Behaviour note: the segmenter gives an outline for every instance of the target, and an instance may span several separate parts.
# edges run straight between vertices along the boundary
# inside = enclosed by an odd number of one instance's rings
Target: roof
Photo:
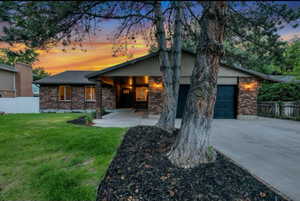
[[[13,72],[18,72],[14,66],[10,66],[5,64],[0,64],[0,69],[3,70]]]
[[[291,75],[270,75],[270,77],[272,77],[274,79],[281,80],[281,82],[293,82],[300,83],[300,80],[297,80],[295,76]]]
[[[55,75],[43,78],[34,82],[36,84],[94,84],[96,83],[92,81],[87,79],[86,76],[87,75],[94,71],[66,71]]]
[[[234,65],[230,64],[232,65],[224,64],[226,63],[221,63],[221,67],[222,66],[233,69],[233,70],[237,70],[248,74],[259,78],[262,79],[271,81],[276,82],[284,82],[283,80],[277,79],[277,78],[270,75],[269,75],[262,73],[249,69],[248,69]]]
[[[156,53],[151,53],[147,55],[133,59],[123,63],[103,69],[98,71],[94,71],[94,72],[87,75],[86,77],[90,79],[94,77],[98,76],[104,73],[119,69],[123,67],[127,66],[131,64],[138,63],[136,62],[142,61],[147,59],[158,55],[158,52],[154,52]]]
[[[156,53],[151,53],[147,55],[128,61],[120,64],[103,69],[104,70],[95,71],[91,73],[86,75],[86,77],[90,79],[103,74],[107,72],[113,71],[127,66],[131,64],[135,64],[136,63],[147,59],[158,55],[158,52],[154,52]],[[222,66],[243,72],[256,77],[267,80],[277,82],[284,82],[279,79],[276,78],[262,73],[236,66],[232,65],[221,64]],[[196,54],[192,51],[188,49],[182,49],[183,52],[194,55]]]

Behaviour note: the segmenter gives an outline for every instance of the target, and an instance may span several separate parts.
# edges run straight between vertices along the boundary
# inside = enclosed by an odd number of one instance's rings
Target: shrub
[[[88,125],[92,124],[94,117],[93,119],[92,114],[87,114],[86,116],[85,114],[85,118],[84,116],[86,123],[84,124]]]
[[[258,97],[258,101],[299,101],[300,99],[300,83],[263,83],[262,86],[259,91]]]

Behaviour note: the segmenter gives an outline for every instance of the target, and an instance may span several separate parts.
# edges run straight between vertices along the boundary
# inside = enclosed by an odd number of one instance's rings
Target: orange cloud
[[[113,51],[112,52],[113,44],[106,42],[88,42],[83,44],[83,48],[87,51],[83,51],[79,49],[63,51],[60,47],[50,49],[49,51],[38,51],[40,55],[39,57],[39,61],[34,64],[34,67],[41,67],[45,68],[47,72],[54,74],[67,70],[98,70],[120,63],[124,62],[129,59],[127,56],[112,57]],[[147,54],[148,49],[144,43],[137,43],[139,44],[134,44],[134,48],[130,48],[134,58]]]
[[[299,38],[300,37],[300,33],[287,33],[289,34],[285,34],[281,36],[281,39],[287,41],[288,41],[295,38]]]
[[[38,67],[43,67],[48,73],[54,74],[62,72],[68,70],[100,70],[104,68],[124,62],[132,58],[128,58],[128,56],[121,56],[113,57],[113,44],[110,42],[87,41],[82,44],[82,48],[79,47],[73,50],[71,47],[67,47],[67,51],[63,51],[63,46],[54,47],[47,51],[43,50],[36,50],[39,54],[39,61],[34,63],[33,68]],[[148,53],[148,48],[142,40],[138,40],[135,44],[131,44],[129,45],[130,51],[133,55],[133,58],[140,57]],[[25,46],[21,44],[15,45],[14,47],[10,47],[8,44],[0,43],[0,48],[9,48],[13,50],[19,50],[24,49]],[[134,47],[130,46],[134,45]]]

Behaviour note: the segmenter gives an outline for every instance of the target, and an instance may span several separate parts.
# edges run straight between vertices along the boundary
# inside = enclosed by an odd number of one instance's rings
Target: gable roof
[[[126,62],[109,67],[102,70],[96,71],[93,72],[85,76],[89,79],[91,79],[108,72],[112,71],[117,70],[130,65],[153,57],[158,56],[158,52],[154,52],[144,56],[136,58]],[[235,70],[257,77],[261,79],[267,80],[275,82],[283,82],[283,81],[274,77],[258,72],[233,65],[228,65],[224,63],[223,63],[220,65],[234,70]],[[191,54],[195,57],[195,53],[192,51],[188,49],[182,49],[182,51],[186,53]]]
[[[18,72],[14,66],[10,66],[5,64],[0,64],[0,69],[3,70],[13,72]]]
[[[94,72],[87,75],[86,77],[90,79],[100,75],[104,73],[119,69],[138,62],[143,61],[149,58],[151,58],[158,55],[158,52],[154,52],[156,53],[151,53],[147,55],[130,60],[126,62],[115,65],[98,71],[94,71]]]
[[[296,76],[290,75],[271,75],[269,76],[275,79],[280,80],[283,82],[293,82],[300,83],[300,80],[297,79]]]
[[[34,82],[34,83],[39,84],[94,84],[96,83],[92,81],[85,77],[89,74],[94,71],[66,71],[55,75],[43,78]]]

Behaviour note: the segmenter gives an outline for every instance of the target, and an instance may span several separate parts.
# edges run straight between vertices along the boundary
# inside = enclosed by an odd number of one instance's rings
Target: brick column
[[[158,115],[161,113],[162,109],[162,92],[163,88],[162,87],[162,78],[160,77],[149,77],[149,83],[148,106],[148,110],[149,114],[154,115]]]
[[[102,104],[102,84],[101,80],[97,80],[96,85],[96,118],[98,119],[102,119],[102,107],[103,109]]]
[[[258,90],[260,85],[259,81],[255,78],[249,78],[241,77],[239,78],[238,89],[238,105],[237,110],[238,108],[238,114],[237,118],[239,119],[243,119],[256,118],[257,116],[257,100]]]

